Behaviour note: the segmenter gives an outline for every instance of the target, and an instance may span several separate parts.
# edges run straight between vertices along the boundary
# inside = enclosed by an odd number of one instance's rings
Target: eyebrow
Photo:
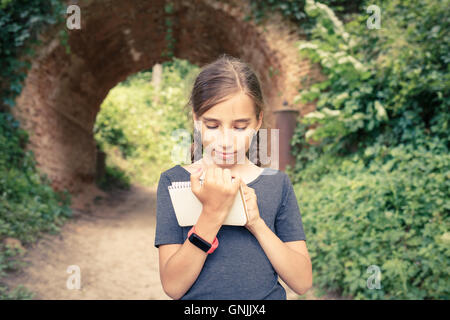
[[[233,121],[235,122],[250,122],[251,120],[251,118],[241,118],[243,119],[237,119]],[[221,121],[217,119],[205,117],[202,118],[206,121],[215,121],[220,123]]]

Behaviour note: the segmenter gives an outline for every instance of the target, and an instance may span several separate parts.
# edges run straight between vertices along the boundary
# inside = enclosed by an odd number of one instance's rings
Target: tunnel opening
[[[200,70],[198,66],[191,64],[188,60],[173,58],[174,60],[155,65],[149,70],[144,70],[132,75],[109,91],[108,95],[102,103],[94,125],[94,136],[97,148],[97,158],[96,181],[97,185],[106,191],[116,187],[128,189],[130,184],[136,184],[149,187],[155,186],[158,182],[161,171],[165,170],[176,164],[187,164],[192,162],[190,153],[193,129],[191,111],[186,103],[189,97],[195,77]]]

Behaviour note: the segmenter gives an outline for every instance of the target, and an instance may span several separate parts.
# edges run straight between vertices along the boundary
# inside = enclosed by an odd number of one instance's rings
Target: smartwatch
[[[190,242],[205,252],[209,254],[213,253],[216,248],[217,248],[219,243],[217,237],[214,240],[212,244],[208,242],[195,233],[195,226],[193,226],[190,230],[188,234],[188,238]]]

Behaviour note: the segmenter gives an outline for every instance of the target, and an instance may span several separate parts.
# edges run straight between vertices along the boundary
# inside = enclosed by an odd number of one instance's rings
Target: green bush
[[[309,237],[308,246],[313,262],[314,282],[321,288],[337,290],[358,299],[449,299],[449,277],[448,266],[450,258],[449,181],[448,131],[450,95],[449,60],[449,36],[448,1],[365,1],[366,6],[374,3],[380,6],[382,15],[381,29],[367,29],[368,14],[363,13],[347,23],[342,23],[330,8],[310,0],[306,0],[305,11],[317,24],[309,31],[310,39],[299,44],[300,53],[320,64],[328,79],[299,93],[295,102],[316,102],[317,110],[304,117],[298,125],[291,142],[297,163],[289,171],[295,186]],[[367,283],[369,277],[368,268],[373,264],[381,269],[381,289],[369,289]]]
[[[18,269],[23,265],[16,258],[19,252],[5,246],[3,240],[8,237],[20,240],[23,245],[35,242],[43,232],[58,233],[63,222],[71,216],[72,212],[70,208],[71,196],[66,190],[62,192],[55,192],[50,185],[48,178],[37,170],[34,157],[31,151],[24,151],[24,147],[28,141],[28,134],[18,127],[17,123],[10,114],[0,112],[0,144],[1,148],[0,157],[0,281],[7,271]],[[11,297],[26,298],[22,291],[18,292],[8,293],[8,289],[0,284],[0,299]]]
[[[0,111],[3,105],[13,107],[15,103],[15,99],[20,93],[29,68],[31,67],[30,59],[35,53],[31,45],[38,43],[37,34],[50,25],[60,23],[64,20],[66,6],[63,1],[57,0],[0,0]],[[61,42],[65,45],[66,50],[70,50],[67,43],[68,34],[63,28],[59,35]]]
[[[40,231],[59,231],[58,225],[65,217],[69,217],[71,213],[69,206],[71,199],[70,195],[67,191],[61,192],[54,192],[46,175],[38,172],[32,151],[24,151],[23,147],[28,141],[28,136],[26,132],[17,127],[17,123],[10,114],[0,113],[0,144],[3,148],[0,157],[0,240],[6,237],[18,238],[24,244],[34,242]]]
[[[19,269],[23,265],[19,257],[20,250],[13,248],[6,247],[3,240],[8,237],[19,239],[24,246],[37,240],[42,232],[57,233],[64,220],[71,216],[70,203],[70,195],[67,191],[59,192],[54,192],[47,177],[36,170],[33,152],[25,152],[24,149],[29,137],[25,131],[18,129],[18,122],[14,120],[10,113],[10,108],[14,107],[16,98],[22,90],[24,80],[31,65],[30,60],[34,54],[33,45],[38,44],[37,35],[48,26],[60,23],[64,20],[66,6],[61,0],[0,0],[0,7],[0,188],[0,281],[7,271]],[[0,299],[28,299],[32,297],[31,293],[21,286],[12,291],[0,282]],[[68,51],[67,34],[64,29],[60,31],[59,38]]]
[[[253,19],[258,23],[262,21],[266,17],[267,13],[278,11],[286,18],[300,25],[305,33],[309,33],[309,28],[314,19],[312,17],[305,14],[305,0],[251,0],[250,3],[251,7],[251,11],[249,15],[245,17],[246,20]],[[362,0],[324,0],[320,2],[329,5],[338,15],[344,19],[347,19],[352,13],[360,10],[364,1]]]
[[[107,165],[105,169],[105,175],[98,180],[97,184],[101,189],[105,191],[109,191],[115,188],[124,189],[129,190],[131,185],[130,179],[125,172],[114,166],[109,166]]]
[[[450,155],[436,153],[437,146],[430,142],[431,147],[415,149],[408,144],[385,150],[382,156],[371,161],[368,168],[358,156],[342,160],[340,164],[333,167],[331,172],[318,179],[305,179],[295,185],[306,231],[309,236],[308,246],[313,263],[314,283],[320,287],[338,290],[344,295],[350,295],[357,299],[449,299],[450,278],[448,266],[450,262],[450,222],[449,218],[450,200],[448,191],[450,186]],[[381,290],[367,288],[367,280],[370,275],[366,269],[371,265],[377,265],[381,270]],[[315,172],[320,163],[305,169],[304,176],[312,175],[310,171]],[[326,158],[321,158],[314,161],[318,163],[327,162]],[[372,156],[368,151],[368,158]]]
[[[410,143],[416,144],[416,140],[424,134],[438,137],[449,142],[450,76],[449,68],[450,56],[450,20],[448,14],[449,1],[428,0],[419,2],[413,1],[393,1],[367,4],[379,4],[382,14],[381,29],[368,29],[366,25],[368,14],[363,13],[347,24],[343,24],[329,8],[316,2],[308,0],[305,8],[307,13],[316,19],[317,24],[311,32],[311,39],[299,44],[300,53],[321,64],[323,72],[328,76],[326,81],[312,85],[308,90],[301,91],[295,102],[317,102],[317,111],[309,114],[302,120],[305,125],[318,124],[317,128],[308,130],[306,137],[317,140],[328,139],[324,145],[329,150],[341,154],[348,154],[376,143],[391,145]]]

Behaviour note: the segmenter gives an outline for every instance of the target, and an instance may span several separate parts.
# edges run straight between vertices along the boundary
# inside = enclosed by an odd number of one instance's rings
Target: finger
[[[214,181],[214,168],[207,168],[205,176],[204,183],[208,182],[208,184],[212,181]]]
[[[234,180],[232,181],[232,185],[236,190],[238,189],[240,189],[238,188],[242,186],[242,180],[239,174],[238,173],[234,174]]]
[[[201,189],[200,178],[201,175],[203,171],[202,168],[198,168],[197,170],[192,173],[191,172],[190,178],[191,184],[191,188],[194,194],[195,194],[199,193]]]
[[[246,194],[246,198],[247,197],[250,199],[255,198],[255,195],[249,192],[249,193]]]
[[[218,185],[223,186],[223,177],[222,168],[218,167],[220,168],[215,168],[215,180]]]
[[[231,180],[232,178],[231,174],[231,170],[227,168],[223,170],[223,179],[224,185],[231,186]]]

